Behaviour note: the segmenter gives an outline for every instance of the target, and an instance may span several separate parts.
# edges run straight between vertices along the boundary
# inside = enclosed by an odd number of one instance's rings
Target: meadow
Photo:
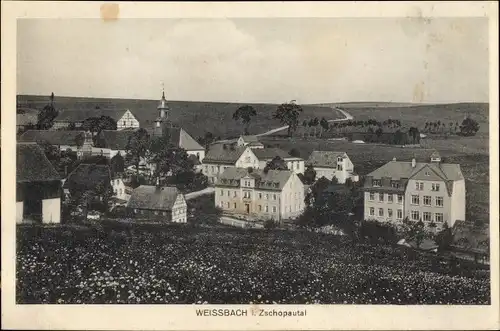
[[[236,109],[243,105],[252,105],[256,110],[257,114],[252,120],[249,128],[250,134],[261,133],[284,125],[272,117],[278,104],[263,104],[219,102],[184,101],[167,101],[171,109],[168,117],[181,126],[195,138],[203,136],[207,131],[223,138],[233,138],[243,134],[244,128],[242,124],[233,120],[232,116]],[[130,109],[139,120],[141,127],[151,127],[158,116],[157,107],[160,100],[120,99],[104,98],[60,97],[56,96],[54,101],[56,109],[61,110],[67,109],[74,110],[94,109],[97,105],[102,109]],[[304,117],[314,117],[331,119],[344,118],[342,114],[329,107],[303,105]],[[49,101],[49,96],[18,95],[17,100],[17,106],[24,108],[42,109]]]
[[[17,227],[16,303],[98,304],[125,303],[197,304],[244,303],[271,304],[275,303],[318,304],[490,304],[489,271],[471,263],[389,246],[377,246],[351,242],[343,237],[299,231],[255,230],[177,225],[140,226],[129,224],[120,228],[116,226],[84,227]]]

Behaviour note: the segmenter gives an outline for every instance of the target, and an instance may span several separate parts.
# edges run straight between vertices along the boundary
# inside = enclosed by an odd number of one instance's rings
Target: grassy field
[[[171,111],[169,116],[174,122],[178,123],[194,137],[202,136],[208,131],[223,138],[236,137],[243,133],[243,126],[232,119],[232,115],[237,108],[244,104],[238,103],[204,102],[192,101],[168,101]],[[137,116],[142,127],[149,127],[153,125],[155,119],[158,115],[156,108],[159,100],[120,99],[102,98],[66,97],[55,96],[55,105],[57,109],[92,109],[98,106],[102,109],[110,108],[129,109]],[[250,104],[256,109],[257,115],[253,118],[249,128],[251,134],[261,133],[282,126],[278,120],[272,118],[277,105],[273,104]],[[342,114],[328,107],[312,106],[303,106],[304,112],[303,117],[323,117],[330,119],[343,118]],[[40,96],[18,95],[17,100],[18,107],[24,107],[42,109],[49,101],[47,96]]]
[[[129,224],[123,227],[79,228],[64,227],[54,228],[18,227],[17,236],[16,303],[101,303],[170,303],[174,304],[205,303],[261,304],[286,303],[305,304],[309,303],[330,304],[336,303],[353,304],[486,304],[490,302],[489,271],[463,261],[461,267],[454,262],[441,257],[385,246],[374,246],[360,243],[354,244],[340,237],[299,231],[268,231],[165,225],[159,226]]]

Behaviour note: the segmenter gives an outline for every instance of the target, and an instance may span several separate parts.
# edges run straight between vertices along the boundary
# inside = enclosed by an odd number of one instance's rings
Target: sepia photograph
[[[252,307],[252,316],[306,317],[308,307],[318,305],[441,306],[488,306],[492,304],[491,235],[490,216],[498,223],[498,210],[490,210],[490,148],[499,149],[491,143],[490,86],[490,20],[489,16],[423,17],[327,17],[141,17],[121,18],[118,3],[100,5],[100,17],[23,17],[15,19],[15,129],[15,163],[2,147],[2,157],[15,166],[10,190],[16,201],[2,207],[15,210],[15,219],[2,219],[15,225],[12,240],[15,247],[14,294],[15,305],[192,305],[194,317],[248,316]],[[2,143],[14,136],[7,136],[2,125]],[[9,104],[2,112],[14,113]]]

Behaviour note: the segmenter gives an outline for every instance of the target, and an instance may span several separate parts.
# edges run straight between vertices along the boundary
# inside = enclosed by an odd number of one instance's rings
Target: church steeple
[[[165,119],[169,117],[168,116],[169,108],[165,97],[165,93],[163,83],[162,81],[162,97],[158,106],[157,109],[159,113],[159,118]]]

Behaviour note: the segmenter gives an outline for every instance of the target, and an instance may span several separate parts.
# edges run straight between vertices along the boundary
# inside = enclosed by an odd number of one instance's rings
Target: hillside
[[[232,119],[232,113],[244,103],[187,101],[168,101],[171,111],[170,117],[173,121],[178,123],[184,128],[195,138],[203,135],[208,131],[223,138],[238,136],[243,133],[243,126]],[[103,98],[65,97],[55,96],[55,105],[58,110],[69,109],[81,110],[94,108],[98,105],[101,109],[118,108],[130,109],[138,118],[142,127],[152,126],[157,115],[156,108],[159,100],[121,99]],[[273,114],[277,106],[276,104],[250,104],[256,109],[257,115],[252,121],[249,128],[251,134],[261,133],[274,128],[282,126],[279,121],[273,118]],[[312,105],[303,106],[304,112],[303,117],[323,117],[330,119],[343,118],[342,114],[328,107],[323,107]],[[48,102],[48,96],[17,95],[17,107],[42,109]]]

